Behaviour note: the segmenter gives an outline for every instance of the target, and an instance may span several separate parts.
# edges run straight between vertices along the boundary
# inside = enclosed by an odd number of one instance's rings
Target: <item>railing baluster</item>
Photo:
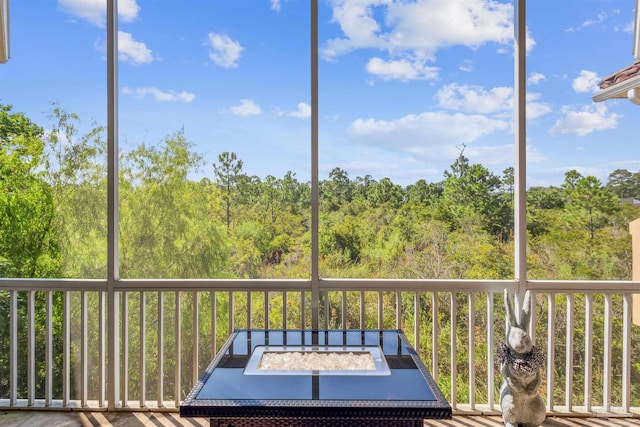
[[[381,330],[384,328],[383,313],[383,293],[382,291],[378,291],[378,329]]]
[[[122,345],[121,346],[121,377],[120,381],[121,391],[121,407],[128,407],[128,395],[129,377],[128,379],[129,371],[129,296],[129,292],[122,292],[122,306],[121,311],[122,315],[121,334]]]
[[[415,291],[414,294],[414,341],[413,345],[415,350],[420,354],[421,352],[419,342],[420,344],[419,335],[419,330],[420,296],[419,292]]]
[[[630,413],[631,389],[630,387],[631,383],[631,295],[627,294],[623,294],[623,328],[622,375],[622,409],[624,413]]]
[[[63,296],[63,400],[63,406],[68,408],[70,399],[70,378],[71,374],[70,369],[70,308],[70,291],[64,291]]]
[[[102,291],[98,292],[99,317],[98,321],[99,325],[99,339],[100,365],[99,370],[100,374],[99,395],[99,407],[104,407],[106,402],[106,385],[107,381],[106,364],[106,350],[107,346],[106,319],[107,315],[106,304],[106,293]]]
[[[287,312],[288,312],[287,308],[288,304],[287,303],[287,297],[288,293],[287,291],[283,291],[283,300],[282,313],[283,325],[283,329],[286,330],[288,329],[288,319]]]
[[[192,292],[193,311],[192,326],[192,334],[193,338],[192,347],[192,384],[195,385],[199,377],[199,331],[199,295],[197,291]]]
[[[301,329],[306,329],[306,292],[303,291],[299,294],[301,295]]]
[[[324,329],[328,329],[328,324],[330,305],[330,291],[329,293],[328,291],[324,293],[325,296],[323,309],[324,309],[324,317],[323,321]]]
[[[53,332],[52,324],[53,310],[53,302],[52,291],[47,290],[45,294],[46,317],[45,334],[46,334],[45,341],[45,406],[51,406],[53,397]]]
[[[487,295],[487,348],[489,349],[487,357],[488,361],[487,360],[488,365],[487,369],[488,375],[488,402],[490,410],[494,410],[495,398],[495,375],[494,352],[495,346],[494,341],[494,293],[490,291]]]
[[[88,301],[87,291],[80,291],[81,316],[80,329],[81,334],[80,363],[80,372],[79,374],[81,379],[80,390],[80,395],[81,407],[86,407],[88,398],[88,307],[87,309]],[[123,344],[126,348],[127,343],[126,339],[123,339]]]
[[[555,294],[549,292],[548,299],[548,311],[547,328],[548,332],[547,343],[547,411],[554,411],[554,399],[553,392],[555,360],[555,316]]]
[[[468,353],[469,375],[469,399],[470,409],[474,411],[476,402],[475,401],[475,298],[473,292],[469,292],[469,304],[468,327],[468,336],[469,346]]]
[[[269,314],[270,309],[269,305],[269,292],[265,290],[264,295],[264,328],[266,329],[270,329]]]
[[[361,329],[365,329],[365,293],[364,291],[360,291],[360,322],[359,324]]]
[[[566,312],[566,347],[565,360],[565,402],[568,412],[572,412],[573,373],[574,338],[573,311],[574,300],[572,294],[567,293]]]
[[[402,330],[402,295],[401,291],[396,291],[396,329],[400,330],[401,328]]]
[[[146,328],[146,293],[142,290],[139,294],[140,313],[139,326],[140,347],[139,358],[139,378],[140,382],[139,387],[140,398],[139,404],[141,408],[146,407],[146,346],[147,339]]]
[[[10,406],[13,406],[17,404],[17,369],[18,359],[17,355],[18,341],[18,309],[17,305],[18,299],[18,292],[13,289],[10,293],[10,370]]]
[[[612,347],[611,343],[612,337],[612,307],[611,294],[605,294],[604,305],[604,335],[603,376],[603,406],[605,412],[610,412],[611,408],[611,386],[612,364]]]
[[[585,393],[584,398],[584,402],[587,412],[591,412],[592,402],[591,394],[592,392],[592,371],[593,367],[592,360],[592,353],[593,343],[592,339],[593,335],[593,328],[592,323],[593,319],[592,308],[592,294],[586,294],[585,297],[585,370],[584,389]]]
[[[158,343],[157,388],[157,405],[159,408],[164,407],[164,306],[164,292],[159,290],[157,298],[158,302],[157,312],[158,323],[157,327]]]
[[[28,331],[28,371],[27,378],[28,382],[27,389],[27,402],[28,406],[33,406],[35,402],[35,318],[34,314],[35,300],[35,291],[28,291],[27,296],[28,297],[27,304],[27,311],[28,323],[27,327]]]
[[[346,291],[342,291],[342,299],[341,304],[342,302],[341,315],[341,323],[342,329],[347,329],[346,320],[347,322],[347,311],[348,307],[347,300],[347,295]]]
[[[217,300],[216,292],[211,290],[210,294],[210,298],[211,302],[210,301],[211,333],[211,339],[212,343],[211,354],[211,358],[214,359],[217,352]]]
[[[233,291],[229,291],[229,304],[228,302],[229,310],[228,316],[229,324],[228,333],[230,334],[234,332],[235,327],[234,310],[234,295]]]
[[[450,298],[450,323],[451,327],[450,342],[451,362],[450,360],[451,381],[450,379],[451,387],[450,398],[449,400],[453,410],[457,409],[457,308],[456,293],[451,291]]]
[[[246,311],[247,326],[246,324],[247,329],[251,329],[252,327],[252,293],[253,292],[249,291],[245,294],[247,294],[247,300],[246,307],[247,313]]]
[[[174,319],[175,347],[175,351],[174,382],[174,397],[175,407],[179,407],[181,399],[181,364],[182,360],[181,353],[182,348],[181,333],[181,291],[175,291],[175,315]]]
[[[438,378],[439,363],[438,350],[438,337],[439,333],[438,314],[439,309],[438,304],[438,294],[434,291],[432,294],[432,377],[437,384]]]

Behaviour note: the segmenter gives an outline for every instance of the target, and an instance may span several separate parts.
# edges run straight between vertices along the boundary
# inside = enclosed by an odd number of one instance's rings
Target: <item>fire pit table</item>
[[[401,330],[236,330],[229,338],[181,405],[179,414],[183,417],[206,417],[210,419],[210,426],[238,427],[245,426],[422,426],[424,418],[451,418],[451,408]]]

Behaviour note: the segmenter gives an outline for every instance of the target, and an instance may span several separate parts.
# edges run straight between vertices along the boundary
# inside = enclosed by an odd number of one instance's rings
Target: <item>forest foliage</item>
[[[119,155],[119,270],[122,278],[309,278],[311,263],[311,187],[290,171],[283,176],[249,176],[234,151],[221,152],[214,163],[208,165],[180,129],[155,144],[136,145]],[[463,146],[440,182],[419,181],[402,187],[387,178],[353,177],[337,166],[320,183],[319,255],[321,276],[347,278],[485,279],[513,279],[513,211],[514,171],[511,167],[498,174],[466,157]],[[78,134],[79,117],[53,105],[47,130],[7,105],[0,106],[0,278],[62,278],[105,279],[107,263],[106,155],[105,128],[95,124],[88,133]],[[631,280],[631,242],[627,224],[640,216],[640,207],[632,202],[640,198],[640,173],[619,169],[611,172],[606,183],[571,169],[560,186],[532,187],[527,190],[527,270],[530,279]],[[184,331],[190,331],[193,306],[216,307],[220,316],[215,326],[205,315],[197,333],[211,336],[216,328],[219,341],[226,336],[231,298],[236,306],[246,305],[250,295],[205,294],[201,297],[185,294]],[[403,323],[411,324],[416,304],[422,314],[420,349],[425,355],[432,351],[433,302],[425,294],[416,301],[413,295],[402,295]],[[8,395],[9,292],[0,290],[0,399]],[[373,322],[361,324],[357,293],[347,293],[350,309],[344,325],[339,322],[340,292],[326,296],[333,327],[377,327]],[[135,295],[126,301],[132,312],[139,312],[141,302],[148,306],[148,324],[158,323],[158,294]],[[36,353],[44,354],[45,292],[36,292]],[[53,292],[53,346],[62,349],[62,292]],[[154,358],[160,350],[154,328],[147,334],[149,389],[155,389]],[[478,356],[486,359],[486,316],[477,316]],[[384,298],[384,307],[395,306],[399,292],[367,294],[365,304],[375,306],[377,297]],[[20,346],[26,345],[25,323],[28,293],[20,292]],[[276,324],[282,319],[283,296],[276,296],[270,302],[268,318]],[[302,327],[299,302],[287,301],[290,323],[283,327]],[[452,331],[445,327],[438,339],[442,360],[446,360]],[[26,393],[27,360],[22,356],[19,364],[20,394]],[[38,363],[37,395],[44,393],[42,361]],[[435,323],[450,324],[452,313],[442,308]],[[265,327],[260,321],[250,322],[240,309],[236,322]],[[78,316],[80,294],[72,293],[73,319]],[[470,335],[463,317],[455,333],[461,337]],[[254,302],[257,319],[264,318],[264,300]],[[175,330],[164,337],[168,353],[176,339]],[[444,363],[439,381],[443,385],[452,382]],[[180,291],[163,304],[180,307]],[[90,295],[87,304],[95,308],[99,303],[97,293]],[[171,325],[178,310],[168,311],[164,321]],[[462,373],[457,393],[468,392]],[[129,381],[133,389],[142,380],[132,373]],[[99,330],[97,316],[91,316],[89,328]],[[99,376],[91,376],[93,394],[99,386]],[[62,362],[62,351],[55,351],[56,370]],[[168,354],[165,369],[170,370],[176,358]],[[61,395],[62,381],[54,383],[54,395]],[[469,304],[468,296],[458,295],[460,307]],[[77,342],[72,348],[74,363],[79,363]],[[206,177],[195,181],[191,176],[204,170]],[[134,344],[141,328],[131,327]],[[460,354],[460,373],[465,371],[464,354]],[[487,397],[486,384],[475,392]],[[210,344],[202,344],[203,361]],[[183,384],[189,384],[191,372],[186,372]],[[73,381],[73,394],[78,393],[79,382]],[[486,294],[476,303],[486,305]],[[92,344],[92,360],[98,360]],[[385,327],[396,327],[391,319]],[[185,358],[193,356],[186,347]],[[195,337],[185,336],[184,343]]]

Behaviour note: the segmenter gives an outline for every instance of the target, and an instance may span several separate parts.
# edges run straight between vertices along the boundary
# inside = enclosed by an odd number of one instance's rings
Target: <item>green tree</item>
[[[53,224],[55,211],[51,186],[44,179],[45,158],[43,136],[43,130],[21,113],[11,113],[11,106],[0,106],[0,277],[32,278],[41,277],[61,277],[58,241]]]
[[[464,148],[449,170],[444,172],[443,193],[438,205],[439,217],[449,224],[452,229],[458,229],[470,221],[474,223],[479,223],[490,232],[494,230],[489,219],[494,212],[501,210],[495,206],[497,200],[495,196],[501,184],[501,179],[480,164],[470,164],[469,159],[464,157]]]
[[[619,209],[615,194],[605,187],[603,187],[598,179],[592,176],[584,177],[574,170],[565,173],[565,182],[562,187],[564,191],[565,196],[568,201],[568,208],[576,215],[569,218],[576,221],[588,230],[589,236],[593,240],[596,229],[602,228],[608,221],[608,217]]]
[[[320,183],[320,196],[325,205],[328,210],[333,211],[338,210],[343,204],[351,201],[353,197],[354,186],[350,180],[347,172],[341,168],[335,167],[329,174],[329,179],[325,180]]]
[[[55,103],[53,109],[48,117],[51,122],[51,130],[47,132],[45,139],[46,160],[44,173],[47,181],[51,184],[55,203],[55,216],[53,222],[58,234],[63,276],[67,277],[90,278],[106,278],[106,237],[107,233],[106,204],[106,142],[104,136],[105,128],[94,123],[86,134],[80,135],[77,129],[80,119],[76,114],[66,112]]]
[[[223,152],[218,157],[219,164],[213,164],[217,184],[223,189],[223,198],[226,210],[226,224],[227,230],[229,233],[231,222],[231,210],[232,204],[236,196],[238,184],[240,180],[243,164],[242,160],[237,159],[236,153],[232,152]]]
[[[632,173],[625,169],[617,169],[608,175],[608,180],[606,187],[612,191],[619,197],[623,199],[626,198],[640,198],[640,172]]]
[[[121,245],[121,269],[123,277],[166,278],[209,278],[223,275],[224,263],[228,253],[225,240],[220,230],[222,225],[216,222],[213,213],[218,210],[216,198],[210,196],[214,189],[205,182],[196,183],[188,179],[189,173],[202,165],[202,157],[192,151],[192,144],[184,138],[183,132],[179,131],[154,146],[141,145],[122,157],[122,171],[120,221]]]

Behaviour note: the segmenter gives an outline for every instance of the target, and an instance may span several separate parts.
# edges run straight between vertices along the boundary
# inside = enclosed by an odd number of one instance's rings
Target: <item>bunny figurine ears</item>
[[[509,297],[508,289],[504,289],[504,301],[508,324],[512,327],[519,327],[526,330],[528,326],[530,321],[531,309],[531,296],[530,291],[526,291],[524,298],[523,304],[520,313],[519,320],[516,316],[513,304],[513,299]],[[515,294],[514,297],[515,300]]]
[[[507,345],[517,354],[525,354],[531,351],[533,344],[532,340],[528,332],[531,310],[531,296],[529,290],[525,294],[523,305],[518,319],[515,312],[512,298],[510,298],[506,289],[504,294],[506,314],[508,323],[507,330]]]

